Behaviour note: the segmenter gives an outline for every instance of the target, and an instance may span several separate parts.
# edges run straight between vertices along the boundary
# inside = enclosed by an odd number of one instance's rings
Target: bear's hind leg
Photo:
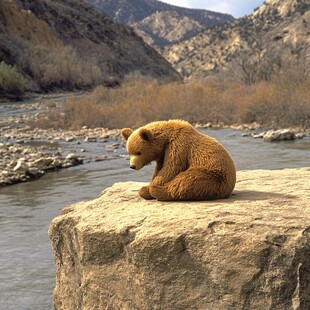
[[[182,172],[164,186],[159,188],[156,192],[150,186],[150,191],[152,195],[159,200],[209,200],[222,198],[226,198],[231,193],[227,193],[227,179],[226,175],[220,171],[209,171],[205,169],[199,168],[191,168],[183,172]],[[159,198],[158,195],[160,189],[161,194]]]

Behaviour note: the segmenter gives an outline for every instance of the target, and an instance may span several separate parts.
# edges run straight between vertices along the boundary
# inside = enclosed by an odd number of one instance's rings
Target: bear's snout
[[[132,169],[136,169],[136,166],[134,165],[130,165],[131,170]]]

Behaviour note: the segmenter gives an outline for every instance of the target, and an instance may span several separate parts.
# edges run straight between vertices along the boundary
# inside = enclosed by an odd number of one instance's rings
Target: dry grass
[[[255,85],[247,86],[243,84],[233,83],[205,82],[177,83],[162,85],[154,81],[140,79],[130,80],[117,89],[110,89],[103,87],[96,88],[92,95],[76,99],[69,99],[63,110],[51,112],[46,120],[37,121],[34,126],[78,129],[83,126],[94,127],[120,128],[125,127],[137,127],[152,121],[178,118],[194,122],[224,124],[246,123],[257,122],[264,126],[275,127],[297,126],[306,128],[310,128],[310,89],[308,80],[300,82],[292,82],[284,76],[277,76],[272,82],[262,82]]]

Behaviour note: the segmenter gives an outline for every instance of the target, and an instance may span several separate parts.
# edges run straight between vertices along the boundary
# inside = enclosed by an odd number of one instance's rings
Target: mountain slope
[[[132,25],[136,32],[151,46],[160,47],[169,45],[191,37],[206,28],[203,25],[197,21],[185,15],[182,15],[175,11],[164,11],[162,12],[157,12],[147,17],[141,21],[133,24]]]
[[[266,66],[259,69],[267,71],[273,66],[282,66],[284,61],[288,61],[305,54],[310,45],[310,5],[308,0],[267,0],[264,4],[251,15],[234,21],[228,24],[215,26],[202,32],[196,36],[190,39],[166,48],[163,54],[184,77],[189,78],[202,78],[210,74],[226,69],[236,63],[239,67],[248,65],[249,70],[256,70],[258,66]]]
[[[194,35],[206,28],[233,20],[231,15],[213,12],[205,10],[183,8],[171,5],[155,0],[86,0],[98,9],[105,12],[116,21],[125,24],[131,25],[144,40],[154,46],[160,48],[172,43],[178,42]]]
[[[79,0],[43,0],[39,1],[25,0],[5,0],[0,2],[0,59],[11,65],[16,65],[27,79],[27,88],[31,90],[50,90],[56,88],[70,89],[90,87],[103,83],[110,85],[117,83],[127,74],[138,71],[145,75],[161,79],[176,80],[181,79],[169,63],[150,47],[130,29],[114,22],[104,14],[97,11],[92,7]]]

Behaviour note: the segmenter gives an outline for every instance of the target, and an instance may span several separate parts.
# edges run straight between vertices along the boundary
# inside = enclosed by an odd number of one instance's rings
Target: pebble
[[[26,174],[28,172],[29,168],[27,164],[27,163],[24,162],[24,160],[20,159],[17,163],[13,169],[13,172],[16,172],[20,174]]]
[[[105,151],[108,152],[114,152],[115,148],[113,145],[106,145],[105,147]]]
[[[97,138],[95,137],[86,137],[84,141],[85,142],[97,142]]]
[[[65,159],[70,160],[74,160],[78,159],[78,156],[76,155],[77,154],[71,153],[67,155]]]
[[[303,132],[299,132],[295,134],[295,138],[297,139],[301,139],[305,137],[307,135]]]
[[[66,137],[65,140],[67,142],[71,142],[75,141],[75,137]]]
[[[253,134],[253,138],[258,139],[263,138],[265,134],[265,132],[264,132],[257,134]]]

